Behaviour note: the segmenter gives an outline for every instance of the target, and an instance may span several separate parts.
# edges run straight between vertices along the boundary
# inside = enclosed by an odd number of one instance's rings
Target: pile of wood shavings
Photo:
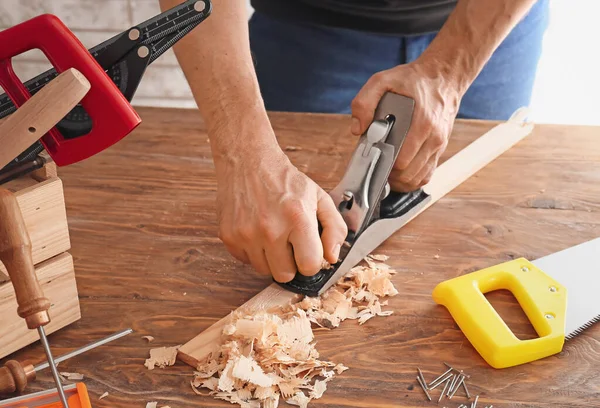
[[[311,400],[320,398],[326,390],[326,383],[349,368],[343,365],[321,360],[315,346],[311,322],[328,329],[338,327],[345,319],[355,319],[361,325],[375,316],[389,316],[393,311],[383,311],[382,307],[387,305],[387,301],[380,302],[380,297],[394,296],[398,293],[390,279],[395,272],[384,263],[388,258],[382,255],[369,255],[365,260],[369,266],[357,266],[319,298],[304,297],[301,301],[287,306],[250,315],[234,312],[230,323],[223,328],[221,349],[209,356],[197,368],[191,388],[199,395],[208,395],[239,405],[243,408],[276,408],[279,404],[280,398],[292,406],[307,407]]]

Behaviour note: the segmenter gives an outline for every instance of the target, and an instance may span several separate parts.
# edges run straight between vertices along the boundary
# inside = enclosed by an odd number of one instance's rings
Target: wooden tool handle
[[[80,102],[90,89],[90,83],[80,72],[72,68],[63,72],[57,77],[46,85],[0,124],[0,169],[10,162],[34,143],[50,130],[62,119]]]
[[[5,367],[0,367],[0,394],[7,394],[16,392],[20,393],[24,391],[27,385],[28,381],[31,381],[35,379],[36,375],[34,368],[30,365],[24,367],[18,362],[10,359],[5,365]]]
[[[16,198],[12,192],[0,188],[0,259],[6,268],[15,290],[18,307],[17,311],[20,317],[25,319],[29,328],[33,329],[48,324],[50,320],[48,312],[50,301],[44,297],[41,287],[36,277],[31,248],[31,241]]]

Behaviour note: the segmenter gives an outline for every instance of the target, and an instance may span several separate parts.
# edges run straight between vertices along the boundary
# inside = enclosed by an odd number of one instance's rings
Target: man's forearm
[[[199,109],[207,125],[214,155],[227,156],[229,152],[235,157],[238,150],[245,150],[249,145],[259,149],[261,145],[276,143],[261,97],[250,53],[246,3],[240,0],[213,0],[213,11],[209,17],[174,46],[174,51],[189,84]],[[181,0],[159,0],[163,11],[181,3]]]
[[[459,0],[456,7],[436,37],[422,55],[421,60],[435,69],[442,70],[442,75],[452,78],[460,93],[464,94],[496,49],[521,19],[525,16],[536,0],[496,0],[492,1],[470,0]]]

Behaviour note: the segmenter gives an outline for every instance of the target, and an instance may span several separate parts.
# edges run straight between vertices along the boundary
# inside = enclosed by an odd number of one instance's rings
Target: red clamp
[[[92,129],[88,134],[68,140],[55,128],[41,138],[41,142],[58,166],[65,166],[88,158],[111,146],[126,136],[141,123],[141,119],[128,101],[94,58],[73,33],[54,15],[44,14],[0,32],[0,83],[17,108],[24,104],[31,96],[12,69],[11,58],[32,49],[40,49],[45,55],[59,74],[70,68],[78,69],[91,83],[91,89],[80,103],[93,121]]]

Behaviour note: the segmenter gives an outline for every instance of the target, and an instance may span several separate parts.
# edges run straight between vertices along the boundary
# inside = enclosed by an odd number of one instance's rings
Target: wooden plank
[[[183,361],[192,366],[196,366],[199,360],[218,348],[220,343],[219,341],[223,327],[229,322],[231,315],[228,315],[211,326],[201,334],[191,340],[181,347],[178,353],[178,358]],[[301,296],[283,289],[275,283],[273,283],[265,289],[238,308],[237,310],[250,314],[254,314],[260,310],[267,310],[271,308],[299,300]]]
[[[4,121],[0,125],[0,167],[2,168],[9,163],[48,132],[80,102],[90,89],[90,83],[78,70],[71,68],[63,72],[37,92]]]
[[[37,265],[36,270],[44,295],[52,302],[49,311],[52,322],[45,327],[46,333],[50,334],[80,319],[81,315],[72,256],[66,252]],[[0,286],[0,309],[2,313],[2,323],[0,327],[0,359],[38,340],[37,331],[28,329],[23,319],[17,315],[17,304],[12,285],[7,283]]]
[[[37,264],[70,249],[70,239],[66,213],[62,180],[56,177],[40,182],[27,177],[14,181],[19,183],[19,188],[23,187],[25,182],[32,184],[27,187],[15,191],[15,184],[8,183],[2,187],[15,192],[28,230],[32,244],[33,262]],[[7,281],[8,277],[4,265],[0,264],[0,282]]]
[[[374,250],[386,239],[474,174],[497,158],[531,133],[533,125],[525,122],[527,111],[524,109],[517,112],[507,122],[499,124],[463,149],[450,159],[440,165],[429,183],[423,189],[432,197],[429,201],[403,216],[396,219],[378,222],[379,226],[366,231],[355,244],[362,249],[358,252],[353,250],[350,258],[343,261],[355,266],[363,258]],[[222,319],[183,345],[178,352],[178,358],[191,366],[195,366],[219,346],[220,333],[229,320],[229,316]],[[271,284],[268,288],[260,292],[241,307],[247,313],[254,313],[262,308],[286,304],[297,296],[275,284]]]

